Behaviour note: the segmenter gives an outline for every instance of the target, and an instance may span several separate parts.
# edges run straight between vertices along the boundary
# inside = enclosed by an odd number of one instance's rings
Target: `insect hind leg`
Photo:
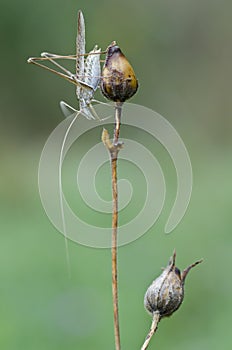
[[[50,62],[56,66],[64,72],[72,79],[74,80],[74,74],[72,73],[68,70],[53,59],[53,58],[57,58],[57,55],[45,52],[43,52],[42,54],[41,52],[41,57],[47,58],[49,62]]]

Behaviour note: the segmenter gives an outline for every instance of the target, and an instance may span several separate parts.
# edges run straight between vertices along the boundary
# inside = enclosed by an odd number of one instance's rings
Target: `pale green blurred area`
[[[149,145],[159,159],[167,179],[167,201],[159,221],[139,240],[119,249],[119,295],[122,349],[139,349],[150,326],[150,318],[143,309],[143,296],[148,285],[160,272],[160,268],[166,265],[173,249],[177,249],[177,266],[182,269],[199,258],[204,258],[204,263],[192,271],[187,279],[185,300],[180,310],[170,318],[162,321],[150,349],[231,349],[231,261],[232,236],[231,225],[232,189],[231,184],[232,162],[231,117],[231,60],[232,56],[231,37],[232,32],[231,17],[232,5],[230,1],[217,0],[195,1],[191,0],[143,1],[41,1],[11,1],[1,0],[0,28],[1,42],[1,126],[0,130],[1,160],[0,194],[1,199],[0,274],[0,348],[5,350],[78,349],[114,349],[112,320],[110,251],[87,248],[70,242],[71,280],[68,277],[63,236],[59,234],[49,221],[41,205],[37,184],[37,171],[40,154],[47,137],[63,119],[58,104],[62,99],[76,106],[74,87],[61,79],[26,63],[28,56],[37,56],[43,51],[71,54],[75,51],[76,15],[78,8],[83,10],[87,26],[87,50],[91,49],[96,42],[104,50],[112,40],[116,40],[133,65],[140,83],[140,88],[133,102],[152,108],[168,119],[181,136],[189,152],[193,167],[194,181],[192,198],[186,215],[175,231],[168,235],[164,235],[164,227],[175,196],[175,173],[165,152],[155,144]],[[110,183],[110,171],[106,170],[99,186]],[[131,177],[128,169],[127,178]]]

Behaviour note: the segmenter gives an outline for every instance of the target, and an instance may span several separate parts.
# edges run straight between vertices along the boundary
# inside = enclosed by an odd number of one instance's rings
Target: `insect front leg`
[[[80,111],[87,119],[91,120],[91,119],[95,120],[96,114],[92,113],[90,108],[91,104],[92,103],[87,103],[85,98],[82,97],[79,99]],[[97,119],[99,119],[98,117],[97,115]]]
[[[71,106],[65,102],[64,101],[60,101],[60,107],[62,111],[64,116],[67,117],[68,117],[73,114],[75,113],[76,115],[79,111],[75,109]]]

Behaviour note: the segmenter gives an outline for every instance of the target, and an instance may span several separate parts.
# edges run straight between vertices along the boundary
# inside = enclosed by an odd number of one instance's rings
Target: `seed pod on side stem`
[[[154,313],[152,312],[159,311],[160,317],[169,316],[180,307],[184,297],[184,285],[186,277],[188,273],[193,267],[202,262],[202,259],[196,262],[188,267],[182,272],[175,266],[176,253],[175,250],[167,266],[159,277],[154,280],[147,290],[144,299],[144,303],[145,307],[149,313]]]
[[[146,350],[148,346],[152,336],[157,329],[160,319],[166,316],[170,316],[179,308],[183,301],[184,295],[184,284],[188,273],[193,267],[202,262],[202,260],[197,261],[189,266],[182,272],[176,267],[175,263],[176,255],[175,250],[167,266],[159,277],[154,280],[147,290],[144,299],[144,305],[146,309],[152,316],[152,323],[151,328],[146,338],[141,350]]]

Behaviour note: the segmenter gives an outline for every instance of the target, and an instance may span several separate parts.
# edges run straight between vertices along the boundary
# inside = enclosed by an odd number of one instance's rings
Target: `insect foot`
[[[154,312],[159,312],[160,318],[162,317],[169,316],[179,308],[183,301],[184,295],[184,285],[186,277],[188,273],[193,267],[202,262],[202,260],[200,260],[191,265],[181,272],[175,265],[176,252],[175,251],[171,257],[167,266],[159,277],[154,280],[147,290],[144,299],[144,305],[146,309],[149,313],[154,314]]]
[[[124,102],[135,94],[138,88],[138,82],[135,75],[134,71],[132,67],[120,49],[116,44],[116,42],[112,42],[112,43],[107,49],[107,53],[105,63],[102,72],[102,78],[100,87],[103,94],[107,99],[117,102]]]

